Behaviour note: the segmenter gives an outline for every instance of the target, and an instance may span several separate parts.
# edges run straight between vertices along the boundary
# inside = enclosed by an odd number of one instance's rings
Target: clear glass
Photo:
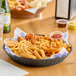
[[[0,8],[0,41],[2,41],[3,32],[3,28],[4,20],[4,16],[5,10],[2,8]]]

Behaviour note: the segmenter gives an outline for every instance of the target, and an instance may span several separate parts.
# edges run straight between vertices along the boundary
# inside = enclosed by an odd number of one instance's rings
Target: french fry
[[[27,58],[36,59],[36,56],[30,54],[26,52],[25,52],[21,54],[21,57]]]
[[[46,56],[43,50],[41,50],[43,49],[39,50],[41,54],[43,59],[47,57]]]
[[[29,52],[26,46],[27,45],[24,45],[23,48],[26,53],[31,54],[32,54],[30,51]]]
[[[39,59],[43,59],[40,55],[37,50],[34,50],[34,52],[35,56]]]

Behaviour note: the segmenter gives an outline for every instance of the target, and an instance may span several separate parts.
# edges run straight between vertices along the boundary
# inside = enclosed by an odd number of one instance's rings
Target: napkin
[[[5,61],[0,59],[0,76],[25,76],[29,74],[29,73],[13,65]]]

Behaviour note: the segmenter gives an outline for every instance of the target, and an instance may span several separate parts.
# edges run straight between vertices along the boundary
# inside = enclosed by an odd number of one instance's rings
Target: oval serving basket
[[[24,19],[29,19],[34,18],[40,16],[40,14],[44,9],[45,7],[38,9],[36,13],[34,14],[29,12],[25,10],[26,11],[22,10],[23,11],[11,10],[11,12],[12,18],[16,18],[21,19],[19,18]]]
[[[47,8],[47,6],[52,2],[47,2],[49,3],[45,6],[38,9],[35,14],[32,13],[25,10],[18,11],[16,10],[11,10],[11,14],[12,18],[23,19],[29,19],[37,17],[40,17],[40,15],[45,8]],[[32,8],[35,9],[37,8]]]
[[[71,50],[68,54],[58,58],[49,59],[51,58],[47,59],[35,59],[23,58],[15,55],[11,55],[13,54],[7,52],[7,50],[5,50],[5,45],[3,45],[3,48],[4,50],[11,59],[16,62],[20,64],[29,66],[38,67],[50,66],[55,65],[63,61],[72,51],[72,44],[71,46]]]

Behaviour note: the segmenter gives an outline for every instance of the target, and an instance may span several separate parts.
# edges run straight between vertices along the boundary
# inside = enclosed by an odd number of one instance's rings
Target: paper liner
[[[19,36],[24,38],[27,33],[26,33],[20,29],[18,28],[16,28],[14,32],[14,37],[12,38],[17,40],[18,35]],[[53,58],[57,58],[65,55],[69,53],[68,52],[63,46],[62,48],[58,54],[54,54],[50,57],[47,57],[52,59]],[[12,52],[9,47],[5,46],[5,50],[9,53],[11,53],[13,55],[18,56]],[[67,44],[69,44],[68,41]]]
[[[32,8],[30,9],[26,9],[24,10],[32,13],[35,14],[39,8]]]

